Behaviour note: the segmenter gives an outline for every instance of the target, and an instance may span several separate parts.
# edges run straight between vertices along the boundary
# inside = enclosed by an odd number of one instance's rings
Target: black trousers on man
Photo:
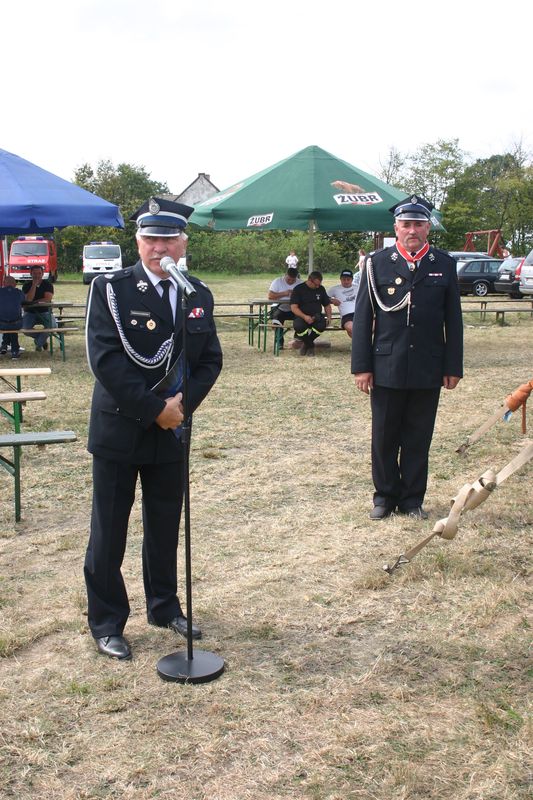
[[[375,386],[371,392],[372,422],[372,475],[375,488],[374,505],[385,506],[392,511],[397,507],[402,513],[422,506],[427,486],[429,452],[441,389],[397,389]]]
[[[88,622],[94,638],[122,634],[129,614],[130,607],[121,569],[125,551],[129,517],[134,500],[137,479],[140,475],[142,491],[142,513],[144,532],[142,555],[144,588],[149,621],[163,626],[182,613],[177,595],[177,556],[178,534],[183,492],[183,462],[138,465],[114,462],[93,455],[93,482],[94,486],[90,536],[86,554],[84,571],[88,597]]]
[[[300,317],[295,317],[293,324],[294,330],[297,338],[301,340],[307,346],[311,345],[327,327],[327,322],[326,317],[322,314],[315,314],[313,323],[310,326],[305,320]]]

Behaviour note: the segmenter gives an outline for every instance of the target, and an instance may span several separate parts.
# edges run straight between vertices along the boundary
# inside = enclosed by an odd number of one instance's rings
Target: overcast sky
[[[532,111],[532,2],[468,0],[401,4],[398,0],[273,0],[258,2],[239,0],[48,0],[11,1],[2,5],[0,51],[3,112],[0,146],[70,181],[79,165],[106,159],[145,167],[153,179],[166,182],[172,192],[179,193],[203,171],[221,190],[309,145],[316,145],[375,175],[392,147],[405,154],[436,140],[458,138],[460,147],[475,158],[507,151],[520,141],[527,151],[533,150]]]

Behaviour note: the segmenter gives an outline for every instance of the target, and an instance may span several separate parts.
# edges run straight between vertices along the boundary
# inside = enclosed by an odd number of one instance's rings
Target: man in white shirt
[[[294,320],[294,315],[290,307],[290,298],[293,288],[302,282],[295,267],[288,267],[285,275],[275,279],[270,286],[268,294],[268,300],[277,301],[278,305],[273,305],[271,314],[272,326],[283,327],[286,320]],[[283,331],[280,331],[279,336],[280,347],[283,348]]]
[[[341,327],[345,329],[349,337],[352,338],[352,329],[353,319],[357,289],[353,284],[353,271],[346,269],[340,273],[340,284],[328,290],[328,294],[331,300],[332,304],[338,307],[341,320]]]

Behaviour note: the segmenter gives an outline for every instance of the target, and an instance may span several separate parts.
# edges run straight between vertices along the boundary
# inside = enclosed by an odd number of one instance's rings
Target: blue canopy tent
[[[56,228],[63,228],[69,226],[103,226],[124,228],[124,220],[117,206],[53,174],[10,152],[0,149],[0,235],[31,233],[50,233]]]

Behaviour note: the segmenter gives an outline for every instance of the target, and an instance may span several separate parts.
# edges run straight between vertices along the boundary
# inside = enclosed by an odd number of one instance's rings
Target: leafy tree
[[[465,165],[465,154],[459,147],[457,138],[449,141],[439,139],[435,144],[424,144],[416,151],[405,159],[405,168],[401,178],[404,189],[408,192],[414,192],[421,195],[433,203],[436,208],[440,209],[444,203],[451,188],[463,172]]]
[[[83,246],[91,241],[105,241],[109,240],[121,245],[124,265],[133,264],[138,258],[135,242],[135,224],[128,221],[132,213],[151,196],[158,195],[169,191],[166,183],[152,180],[144,167],[122,163],[115,167],[110,160],[101,160],[94,169],[88,162],[77,169],[74,175],[74,182],[83,188],[119,206],[126,223],[124,230],[105,227],[69,227],[55,235],[58,243],[59,260],[63,269],[81,271]]]
[[[477,160],[466,168],[450,190],[442,209],[448,234],[446,240],[450,248],[463,246],[458,237],[464,238],[465,232],[469,231],[501,229],[504,242],[510,244],[513,251],[519,253],[527,251],[533,239],[533,170],[527,165],[525,155],[520,151]],[[486,239],[478,245],[486,248]]]
[[[402,182],[402,171],[405,165],[407,157],[401,154],[395,147],[391,146],[387,155],[387,158],[384,164],[380,162],[380,169],[378,177],[387,184],[399,187]]]

